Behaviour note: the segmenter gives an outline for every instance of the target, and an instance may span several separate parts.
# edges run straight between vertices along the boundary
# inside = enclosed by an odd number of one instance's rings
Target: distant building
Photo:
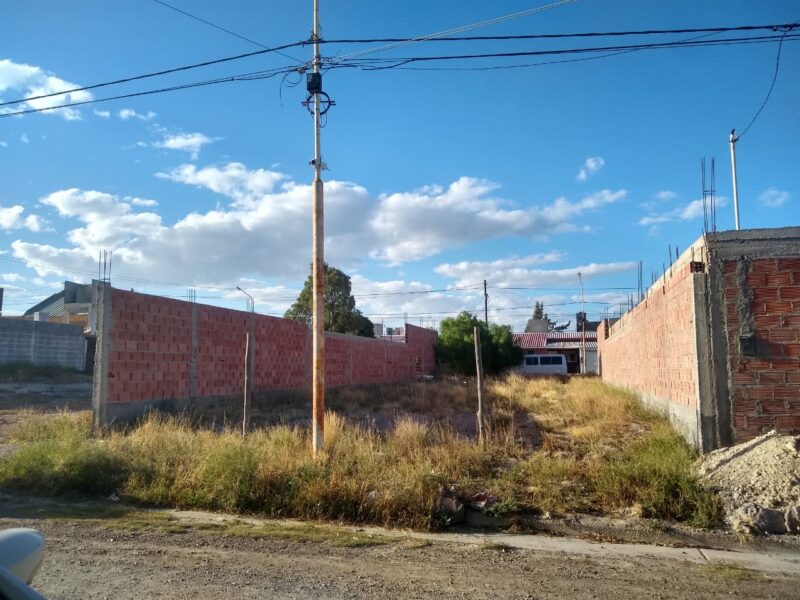
[[[97,282],[93,281],[89,284],[81,284],[65,280],[63,290],[55,293],[25,311],[21,318],[29,320],[82,325],[85,331],[94,331],[93,299],[96,295]]]
[[[514,343],[523,349],[526,355],[531,354],[560,354],[566,356],[568,373],[581,373],[581,351],[585,348],[586,373],[598,374],[597,347],[597,331],[587,331],[585,333],[585,344],[581,331],[543,332],[529,332],[513,334]]]

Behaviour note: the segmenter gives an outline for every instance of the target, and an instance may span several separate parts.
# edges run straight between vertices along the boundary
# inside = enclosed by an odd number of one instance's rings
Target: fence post
[[[478,396],[477,419],[478,437],[482,446],[484,442],[483,429],[483,376],[481,350],[480,331],[478,327],[474,327],[474,340],[475,350],[476,370],[477,388]]]
[[[245,436],[249,428],[251,399],[252,392],[253,370],[253,341],[251,337],[252,332],[249,328],[246,337],[245,360],[244,393],[242,429],[242,435]]]

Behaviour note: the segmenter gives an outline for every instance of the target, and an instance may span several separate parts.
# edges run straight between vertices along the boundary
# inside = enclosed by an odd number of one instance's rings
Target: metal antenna
[[[706,192],[706,176],[705,157],[701,157],[701,188],[704,220],[703,231],[706,235],[709,228],[709,220],[708,209],[709,211]]]
[[[717,229],[716,222],[716,207],[715,184],[715,159],[716,158],[712,157],[711,162],[711,174],[710,191],[711,205],[712,227],[712,232],[716,233]],[[737,227],[738,230],[738,224]]]

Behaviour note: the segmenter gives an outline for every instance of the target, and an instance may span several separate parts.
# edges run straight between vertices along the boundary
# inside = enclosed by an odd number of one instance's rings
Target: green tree
[[[324,282],[325,330],[367,337],[374,337],[374,324],[356,308],[355,300],[351,292],[351,278],[340,270],[325,263],[324,268]],[[284,314],[284,318],[302,321],[308,325],[312,323],[313,302],[312,273],[306,280],[304,286],[295,302]]]
[[[538,320],[542,320],[547,318],[547,316],[544,312],[544,306],[542,302],[537,301],[536,300],[532,318]]]
[[[480,330],[483,368],[487,375],[497,374],[505,369],[521,364],[524,354],[523,350],[514,344],[510,326],[493,324],[487,325],[469,312],[464,311],[455,317],[442,320],[437,349],[437,357],[441,365],[451,372],[463,375],[475,375],[475,362],[473,328],[477,326]]]

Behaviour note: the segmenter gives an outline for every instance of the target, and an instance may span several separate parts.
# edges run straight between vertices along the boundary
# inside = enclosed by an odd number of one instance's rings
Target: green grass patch
[[[711,563],[704,566],[704,570],[713,577],[726,581],[740,582],[741,581],[751,581],[764,578],[764,575],[755,571],[729,563]]]
[[[646,436],[631,443],[615,457],[599,468],[594,481],[599,502],[604,505],[624,507],[636,504],[642,507],[645,516],[682,521],[702,527],[708,527],[719,523],[722,513],[722,506],[718,496],[704,487],[694,473],[693,463],[697,457],[696,452],[669,425],[661,424]]]

